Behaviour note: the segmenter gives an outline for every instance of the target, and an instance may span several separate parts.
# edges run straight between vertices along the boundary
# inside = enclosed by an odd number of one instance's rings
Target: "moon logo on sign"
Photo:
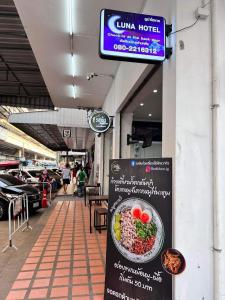
[[[112,32],[117,33],[115,34],[120,34],[124,33],[125,30],[120,30],[117,28],[116,27],[115,23],[117,23],[115,22],[121,18],[120,16],[112,16],[108,21],[108,26]]]

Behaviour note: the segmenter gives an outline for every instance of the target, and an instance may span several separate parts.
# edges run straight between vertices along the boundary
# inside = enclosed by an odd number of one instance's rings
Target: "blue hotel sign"
[[[163,17],[154,16],[142,14],[132,13],[103,9],[101,12],[100,37],[100,57],[108,59],[131,61],[147,63],[155,63],[164,61],[166,57],[166,23]]]

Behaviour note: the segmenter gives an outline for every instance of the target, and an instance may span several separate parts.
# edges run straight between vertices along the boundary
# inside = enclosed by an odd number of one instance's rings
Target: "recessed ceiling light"
[[[153,93],[157,93],[158,91],[159,90],[155,89],[154,88]]]
[[[144,106],[144,103],[140,103],[140,106]]]
[[[149,113],[149,117],[153,116],[151,115],[153,114]]]

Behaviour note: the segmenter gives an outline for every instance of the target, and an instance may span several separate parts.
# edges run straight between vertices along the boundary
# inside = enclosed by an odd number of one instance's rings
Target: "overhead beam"
[[[11,70],[15,72],[35,72],[40,73],[40,70],[37,68],[32,68],[28,69],[25,67],[26,68],[16,67],[11,67]],[[9,70],[5,69],[0,68],[0,72],[9,72],[7,71]]]
[[[9,51],[9,50],[30,51],[32,54],[32,49],[31,51],[30,45],[24,45],[22,48],[20,44],[15,44],[15,45],[3,43],[0,43],[0,50],[4,50]]]
[[[29,93],[25,86],[23,84],[15,73],[11,68],[9,65],[1,55],[0,54],[0,59],[7,69],[9,71],[10,71],[13,76],[23,89],[26,95],[29,96]]]
[[[54,108],[54,106],[49,96],[12,96],[0,95],[0,105],[4,105],[18,107],[30,108],[39,109],[49,109],[53,110]]]
[[[31,87],[35,87],[46,88],[45,84],[41,84],[38,82],[24,82],[23,80],[22,84],[28,88],[28,87],[30,88]],[[21,85],[21,82],[9,80],[0,80],[0,86],[1,84],[0,88],[1,86],[2,88],[5,83],[5,86],[17,85]]]

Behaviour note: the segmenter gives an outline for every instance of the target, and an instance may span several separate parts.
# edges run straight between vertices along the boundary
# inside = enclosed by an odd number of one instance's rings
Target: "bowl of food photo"
[[[178,250],[171,248],[164,250],[161,255],[161,262],[163,267],[166,272],[172,275],[177,275],[181,273],[185,270],[186,266],[185,258],[184,257]]]
[[[119,252],[130,261],[138,263],[146,263],[154,259],[159,253],[162,248],[164,240],[164,229],[162,221],[156,209],[146,201],[138,198],[130,198],[123,201],[116,209],[112,217],[111,226],[111,232],[114,243]]]

